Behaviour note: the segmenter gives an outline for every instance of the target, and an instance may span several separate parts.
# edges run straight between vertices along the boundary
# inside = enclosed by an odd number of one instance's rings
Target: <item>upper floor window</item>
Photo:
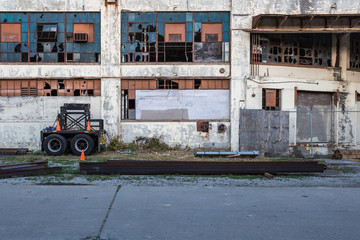
[[[41,13],[17,13],[10,12],[6,13],[0,13],[0,30],[1,34],[0,45],[0,62],[100,62],[101,45],[100,34],[100,13],[81,12],[81,13],[58,13],[53,12]]]
[[[354,33],[350,35],[350,40],[351,44],[350,51],[350,69],[360,69],[360,34],[358,33]]]
[[[122,62],[229,62],[229,19],[229,12],[160,12],[156,13],[134,12],[122,12],[121,40],[122,44]]]
[[[289,65],[316,66],[327,67],[331,66],[331,34],[252,34],[251,63],[258,63],[280,64]]]

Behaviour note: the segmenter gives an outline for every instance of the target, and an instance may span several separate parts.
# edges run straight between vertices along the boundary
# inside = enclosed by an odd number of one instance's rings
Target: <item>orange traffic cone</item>
[[[90,122],[88,120],[86,131],[91,131]]]
[[[57,122],[56,131],[61,131],[60,123],[59,120]]]
[[[81,162],[82,161],[85,161],[85,156],[84,151],[83,149],[80,157]]]

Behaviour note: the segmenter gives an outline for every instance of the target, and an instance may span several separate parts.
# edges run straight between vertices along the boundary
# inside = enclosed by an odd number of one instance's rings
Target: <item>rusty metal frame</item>
[[[305,19],[301,19],[301,28],[304,28],[311,23],[311,22],[314,18],[314,16],[310,16],[309,18]]]
[[[324,31],[341,32],[345,31],[349,31],[353,32],[356,31],[360,31],[360,25],[356,28],[354,27],[360,23],[360,14],[315,14],[309,15],[297,14],[293,15],[279,14],[262,14],[252,17],[252,25],[251,29],[237,29],[240,30],[254,32],[272,32],[276,31],[285,32],[303,31],[305,30],[311,32],[318,31],[316,32]],[[300,20],[300,24],[298,28],[288,29],[278,29],[287,21],[292,18],[296,18]],[[276,23],[273,27],[261,28],[261,22],[265,21],[264,17],[270,17],[275,19]],[[321,18],[325,20],[325,24],[323,28],[315,28],[309,27],[310,23],[317,18]],[[348,19],[349,25],[348,27],[342,27],[332,28],[333,25],[341,19],[344,18]]]
[[[354,23],[352,18],[351,20],[350,18],[350,28],[352,28],[356,25],[360,23],[360,17],[357,18],[356,17]]]
[[[326,18],[326,28],[331,28],[332,25],[339,20],[340,16],[338,14],[336,17],[332,17]]]
[[[284,16],[282,20],[278,23],[277,27],[279,27],[283,25],[288,18],[288,16]]]

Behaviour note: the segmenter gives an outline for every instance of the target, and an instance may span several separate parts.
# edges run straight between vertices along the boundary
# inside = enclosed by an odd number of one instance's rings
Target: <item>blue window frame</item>
[[[122,62],[229,62],[229,57],[230,25],[229,20],[230,12],[132,12],[123,12],[121,15],[121,54]],[[211,30],[201,29],[204,24],[210,29],[212,24],[221,24],[222,28],[216,32],[211,32]]]
[[[101,44],[100,13],[90,12],[83,12],[79,13],[75,12],[68,13],[64,12],[30,12],[26,13],[0,12],[0,30],[2,24],[21,24],[21,41],[17,42],[5,42],[0,40],[0,62],[65,62],[100,62]],[[74,24],[88,24],[92,29],[87,32],[77,34],[74,30]]]

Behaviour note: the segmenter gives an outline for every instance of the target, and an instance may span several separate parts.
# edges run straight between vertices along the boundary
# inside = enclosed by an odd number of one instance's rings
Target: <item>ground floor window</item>
[[[0,80],[0,96],[6,97],[23,96],[101,96],[101,83],[100,79],[61,79],[38,80],[34,79],[35,80]]]
[[[227,114],[228,108],[228,97],[230,80],[226,79],[169,79],[131,80],[121,79],[122,97],[122,119],[133,120],[184,120],[193,118],[200,119],[209,119],[209,115],[214,117],[211,119],[217,119],[216,112],[212,112],[206,107],[212,108],[212,104],[216,108],[223,104],[223,109],[219,109],[219,115],[223,120]],[[203,104],[203,109],[201,109],[200,104]]]

